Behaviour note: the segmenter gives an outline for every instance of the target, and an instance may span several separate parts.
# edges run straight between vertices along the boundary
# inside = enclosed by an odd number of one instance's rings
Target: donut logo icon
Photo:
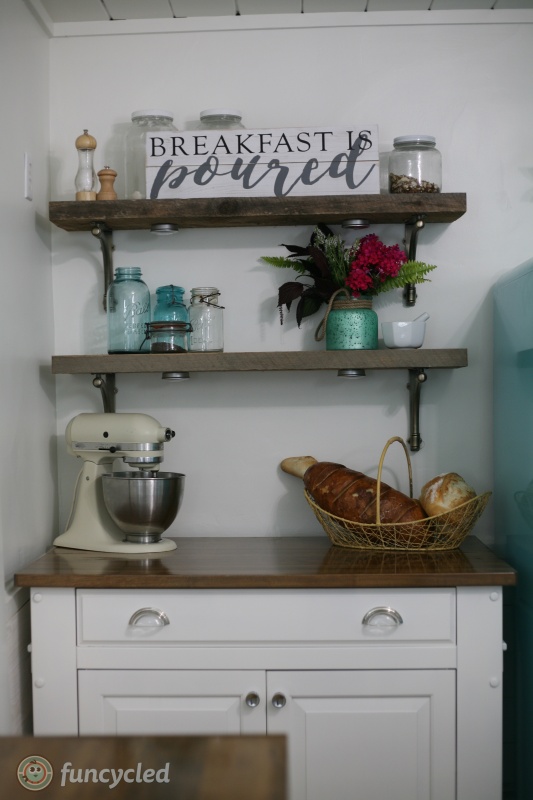
[[[27,757],[20,762],[17,769],[17,776],[19,781],[22,786],[30,791],[39,791],[45,788],[51,783],[53,776],[53,768],[50,762],[42,756],[37,756],[33,755]]]

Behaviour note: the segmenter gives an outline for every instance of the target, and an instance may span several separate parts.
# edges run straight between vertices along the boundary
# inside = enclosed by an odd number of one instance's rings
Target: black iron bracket
[[[419,451],[422,443],[422,439],[420,434],[419,421],[420,403],[421,389],[427,378],[424,368],[414,368],[409,370],[409,382],[407,386],[409,393],[409,419],[410,435],[408,439],[411,451],[415,452]]]
[[[424,217],[426,216],[421,214],[408,221],[405,225],[405,233],[404,242],[406,255],[409,261],[416,261],[416,256],[418,236],[419,232],[425,227]],[[405,305],[410,307],[415,305],[417,296],[416,287],[414,284],[407,284],[404,289],[403,297]]]
[[[103,259],[104,277],[103,310],[107,311],[107,291],[110,284],[114,278],[113,255],[114,248],[113,237],[113,231],[102,223],[96,223],[91,231],[94,236],[99,239],[101,247]]]
[[[118,391],[116,387],[115,373],[107,373],[103,376],[102,374],[96,374],[93,380],[93,386],[101,391],[104,413],[115,413],[116,409],[116,395]]]

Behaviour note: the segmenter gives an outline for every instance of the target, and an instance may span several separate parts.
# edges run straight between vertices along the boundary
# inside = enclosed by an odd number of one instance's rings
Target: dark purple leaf
[[[300,283],[295,281],[293,282],[287,282],[280,287],[278,293],[278,306],[286,305],[289,311],[293,301],[300,298],[306,287]]]

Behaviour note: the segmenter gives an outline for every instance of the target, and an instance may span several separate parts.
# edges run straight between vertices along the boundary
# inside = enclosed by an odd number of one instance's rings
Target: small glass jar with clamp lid
[[[221,130],[244,129],[245,126],[242,123],[242,116],[240,111],[233,109],[217,108],[204,110],[200,112],[200,122],[199,129],[208,130]]]
[[[125,136],[125,199],[146,199],[146,137],[148,132],[163,131],[173,132],[177,131],[173,124],[173,115],[170,111],[159,109],[147,109],[133,112],[131,116],[131,125]]]
[[[224,341],[223,334],[223,307],[218,304],[220,293],[216,287],[196,287],[191,290],[191,302],[189,313],[191,328],[189,348],[191,352],[222,352]]]
[[[407,135],[394,138],[394,149],[389,158],[389,188],[391,193],[437,193],[441,191],[442,183],[442,161],[440,152],[436,148],[436,142],[435,137],[427,135]]]
[[[192,328],[188,322],[178,321],[153,321],[145,324],[146,339],[150,341],[150,351],[153,353],[170,353],[187,352],[188,348],[188,337]]]
[[[188,348],[188,335],[191,330],[188,310],[183,301],[184,288],[170,284],[156,288],[156,304],[154,309],[152,322],[146,324],[146,335],[150,342],[150,352],[186,352]]]
[[[177,321],[187,323],[189,322],[189,316],[188,311],[183,299],[185,289],[183,287],[170,284],[158,287],[156,290],[156,303],[153,314],[153,321]]]

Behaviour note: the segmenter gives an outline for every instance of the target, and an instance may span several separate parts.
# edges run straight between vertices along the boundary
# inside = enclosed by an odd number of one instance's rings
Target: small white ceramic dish
[[[425,324],[427,319],[429,319],[429,314],[424,313],[412,321],[403,321],[385,322],[381,323],[384,343],[387,348],[411,348],[415,349],[421,347],[423,343],[425,335]]]

